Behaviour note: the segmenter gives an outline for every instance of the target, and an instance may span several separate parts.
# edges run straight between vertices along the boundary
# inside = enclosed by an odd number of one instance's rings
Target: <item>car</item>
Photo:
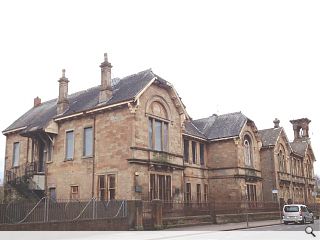
[[[307,222],[312,223],[314,223],[314,218],[313,214],[311,210],[306,207],[308,206],[301,204],[291,204],[289,205],[284,205],[283,208],[283,222],[284,224],[293,223],[297,223],[306,224]]]

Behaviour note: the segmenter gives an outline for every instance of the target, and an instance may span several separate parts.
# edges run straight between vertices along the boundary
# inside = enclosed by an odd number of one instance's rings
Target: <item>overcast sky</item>
[[[157,74],[173,84],[186,106],[188,113],[195,119],[212,115],[240,111],[253,120],[259,129],[271,128],[275,117],[279,118],[290,140],[293,140],[293,130],[289,120],[304,117],[311,119],[310,132],[314,152],[319,158],[320,132],[319,98],[320,60],[320,1],[314,1],[176,1],[92,1],[43,1],[12,1],[0,1],[0,73],[1,85],[0,94],[1,114],[0,129],[3,130],[33,106],[33,99],[38,95],[44,102],[58,96],[58,80],[61,75],[61,69],[66,67],[66,75],[69,79],[69,93],[86,89],[100,84],[100,70],[99,65],[103,60],[103,53],[108,51],[109,59],[113,66],[112,77],[123,77],[150,68]],[[2,174],[5,154],[5,136],[0,138],[0,171]],[[320,159],[315,166],[316,173],[320,174]]]

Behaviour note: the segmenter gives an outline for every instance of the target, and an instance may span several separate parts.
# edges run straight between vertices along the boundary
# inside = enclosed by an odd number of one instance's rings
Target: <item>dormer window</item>
[[[244,155],[245,165],[250,166],[252,166],[252,143],[251,138],[247,135],[245,135],[244,140]]]

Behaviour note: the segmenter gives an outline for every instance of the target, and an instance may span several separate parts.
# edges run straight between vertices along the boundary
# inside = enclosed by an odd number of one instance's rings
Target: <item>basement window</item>
[[[114,200],[116,196],[116,179],[115,174],[111,174],[109,175],[108,176],[108,188],[109,196],[109,200]]]
[[[71,197],[69,198],[74,199],[79,199],[79,186],[71,186]]]
[[[185,198],[185,202],[187,203],[191,203],[191,183],[186,183]]]

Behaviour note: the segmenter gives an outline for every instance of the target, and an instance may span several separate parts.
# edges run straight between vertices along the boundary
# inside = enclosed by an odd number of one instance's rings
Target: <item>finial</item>
[[[105,62],[108,62],[108,58],[107,53],[104,53],[104,58]]]
[[[65,78],[65,74],[66,70],[64,69],[62,69],[62,78]]]

